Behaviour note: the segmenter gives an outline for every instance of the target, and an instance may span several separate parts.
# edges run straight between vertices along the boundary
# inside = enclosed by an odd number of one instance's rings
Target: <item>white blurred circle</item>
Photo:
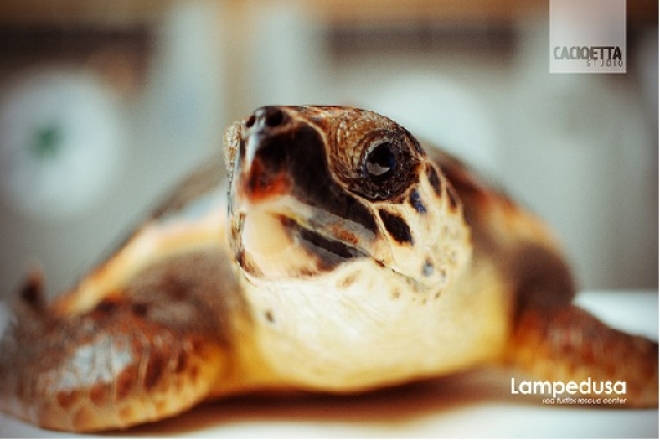
[[[32,216],[62,218],[72,216],[88,209],[110,185],[119,168],[123,141],[123,131],[118,104],[108,89],[92,73],[53,68],[34,72],[9,85],[0,96],[0,183],[3,194],[14,206]]]

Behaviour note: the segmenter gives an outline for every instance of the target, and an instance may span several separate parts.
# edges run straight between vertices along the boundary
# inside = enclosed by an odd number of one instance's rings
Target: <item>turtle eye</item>
[[[366,177],[374,177],[383,176],[393,170],[396,166],[396,159],[392,144],[389,142],[379,142],[371,145],[367,152],[364,167],[364,173]]]
[[[369,133],[356,145],[361,153],[356,167],[350,170],[351,175],[348,182],[348,190],[370,200],[393,200],[404,192],[418,177],[418,170],[419,158],[414,152],[414,139],[406,132],[399,129],[375,131]]]

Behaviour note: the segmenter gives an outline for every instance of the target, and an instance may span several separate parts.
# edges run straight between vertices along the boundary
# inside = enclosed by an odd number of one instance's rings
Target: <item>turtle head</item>
[[[230,180],[229,209],[230,244],[242,272],[253,283],[316,277],[320,279],[338,268],[361,262],[404,281],[418,291],[437,290],[451,281],[452,275],[469,257],[469,232],[464,222],[460,202],[437,166],[429,160],[417,141],[406,129],[389,119],[373,112],[347,107],[271,107],[261,107],[244,121],[235,123],[227,130],[225,152]]]

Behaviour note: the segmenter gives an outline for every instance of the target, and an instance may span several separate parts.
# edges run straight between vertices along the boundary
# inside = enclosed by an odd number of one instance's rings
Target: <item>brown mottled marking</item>
[[[106,383],[101,383],[92,386],[89,391],[89,398],[92,403],[97,406],[100,407],[109,402],[111,397],[110,394],[110,389]]]
[[[352,272],[344,277],[338,284],[339,287],[344,289],[348,288],[356,282],[359,277],[359,273],[355,272]]]
[[[202,356],[204,355],[204,348],[205,344],[202,340],[195,338],[193,339],[192,340],[192,351],[195,355]]]
[[[147,363],[144,375],[143,382],[146,391],[151,391],[159,382],[162,378],[162,376],[165,371],[166,360],[162,356],[160,353],[154,353],[148,355]]]
[[[122,370],[116,377],[114,384],[115,388],[116,398],[118,400],[124,400],[137,388],[138,369],[138,365],[130,365]]]
[[[185,370],[188,362],[188,356],[186,352],[182,350],[179,350],[177,354],[176,359],[173,370],[176,373],[180,373]]]
[[[337,228],[333,228],[333,231],[336,236],[343,241],[351,245],[356,245],[360,242],[359,241],[358,237],[353,233],[349,231],[344,230]]]
[[[410,228],[407,223],[403,218],[384,209],[379,209],[378,213],[386,229],[395,240],[400,243],[406,243],[410,245],[414,245],[414,239],[411,233]]]
[[[447,186],[447,195],[449,202],[449,208],[454,212],[457,208],[459,203],[458,200],[458,196],[455,190],[451,186]]]
[[[80,398],[83,394],[81,391],[71,390],[64,390],[56,393],[56,400],[59,406],[65,409],[70,408],[79,402]]]
[[[200,374],[200,370],[198,366],[196,365],[192,365],[188,371],[188,375],[190,379],[192,382],[197,382],[195,381],[199,380]]]
[[[427,163],[426,169],[427,177],[429,181],[437,196],[440,197],[442,196],[442,185],[435,168],[431,165]]]
[[[275,318],[272,311],[271,310],[267,310],[265,313],[265,317],[268,322],[273,323],[275,322]]]

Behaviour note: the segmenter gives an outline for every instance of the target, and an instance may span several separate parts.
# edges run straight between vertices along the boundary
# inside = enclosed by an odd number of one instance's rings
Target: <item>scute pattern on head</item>
[[[372,132],[375,130],[381,130],[385,127],[394,123],[390,119],[372,112],[365,111],[360,113],[347,111],[345,110],[341,118],[339,118],[334,122],[330,123],[328,129],[330,134],[334,132],[334,136],[329,136],[329,154],[332,171],[339,176],[349,179],[359,177],[356,171],[360,169],[359,162],[361,158],[360,143],[365,134]]]
[[[325,128],[328,133],[328,148],[329,164],[333,173],[346,184],[347,189],[371,201],[377,200],[400,201],[406,191],[418,178],[420,158],[418,156],[421,152],[419,144],[407,130],[390,119],[370,111],[347,108],[336,121],[329,122]],[[389,176],[380,176],[372,179],[364,177],[364,169],[367,156],[374,147],[385,142],[391,144],[395,167]],[[386,177],[388,181],[386,185],[381,185]]]
[[[421,173],[419,181],[407,194],[415,200],[415,206],[408,203],[389,204],[385,203],[378,204],[380,211],[387,211],[389,215],[404,219],[408,224],[412,240],[405,242],[390,239],[390,247],[393,260],[391,264],[398,271],[417,278],[418,289],[414,292],[416,297],[431,298],[438,296],[461,276],[471,258],[471,238],[469,229],[465,222],[460,200],[456,206],[450,197],[451,186],[442,173],[431,164],[427,164],[434,168],[434,173]],[[429,176],[437,177],[438,181],[433,183]],[[424,206],[424,211],[420,212],[419,204]]]
[[[377,133],[389,133],[409,138],[415,151],[414,163],[421,166],[411,167],[406,174],[406,190],[392,199],[372,201],[369,205],[381,227],[382,235],[389,243],[391,258],[385,262],[396,271],[412,278],[418,277],[416,295],[427,297],[435,296],[461,275],[471,256],[470,233],[463,217],[462,207],[453,189],[442,172],[423,152],[418,141],[405,129],[387,117],[368,111],[356,111],[352,109],[344,109],[338,122],[328,122],[326,129],[336,130],[334,138],[329,137],[329,161],[337,175],[348,170],[359,170],[362,157],[361,141]],[[406,233],[411,236],[405,240],[393,238],[384,218],[401,219],[407,224]],[[412,200],[412,206],[403,200]],[[345,178],[355,178],[353,173]]]

